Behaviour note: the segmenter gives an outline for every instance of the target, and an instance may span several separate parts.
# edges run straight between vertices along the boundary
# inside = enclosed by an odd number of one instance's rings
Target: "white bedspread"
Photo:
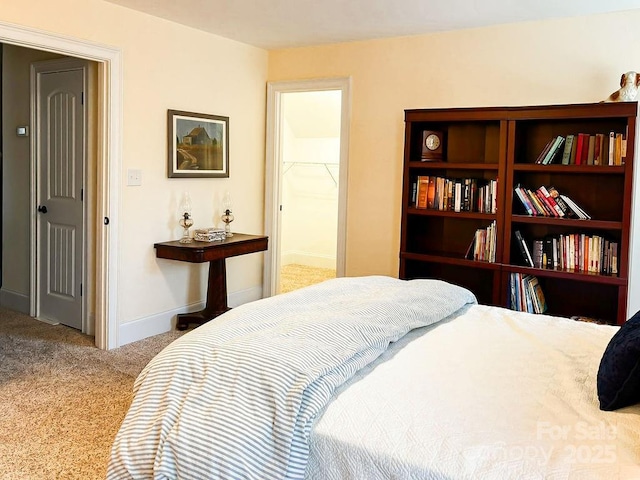
[[[114,480],[134,479],[260,479],[303,478],[307,461],[311,425],[332,395],[334,390],[361,368],[376,359],[389,345],[413,329],[438,322],[476,300],[468,290],[434,280],[404,281],[387,277],[339,278],[299,291],[244,305],[227,313],[180,338],[153,359],[136,380],[133,402],[115,439],[107,477]]]
[[[484,479],[623,480],[640,479],[640,406],[629,407],[615,412],[603,412],[598,409],[596,376],[601,356],[616,327],[589,324],[553,317],[514,312],[496,307],[472,306],[460,317],[412,332],[394,345],[374,363],[357,373],[328,406],[313,428],[307,476],[308,480],[447,479]]]

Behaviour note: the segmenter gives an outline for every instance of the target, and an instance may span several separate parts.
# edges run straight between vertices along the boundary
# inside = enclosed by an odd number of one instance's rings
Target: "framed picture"
[[[215,177],[220,178],[229,177],[229,154],[228,150],[229,138],[229,118],[227,117],[174,110],[168,110],[168,177],[173,178],[186,177],[197,178]]]

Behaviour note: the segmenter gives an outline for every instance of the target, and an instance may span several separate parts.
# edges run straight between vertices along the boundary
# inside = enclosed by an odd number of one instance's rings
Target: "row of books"
[[[418,176],[412,186],[412,197],[411,201],[418,209],[434,209],[442,211],[496,213],[497,181],[472,178],[449,178],[438,176]]]
[[[480,261],[495,263],[496,257],[496,222],[494,221],[486,228],[477,229],[466,253],[465,258]]]
[[[517,196],[528,215],[533,216],[563,217],[570,218],[589,219],[592,217],[587,213],[569,197],[559,193],[555,187],[549,187],[541,186],[535,191],[525,188],[518,184],[514,190]]]
[[[537,277],[531,275],[518,273],[511,273],[509,286],[510,290],[509,301],[509,308],[513,310],[539,314],[544,313],[547,309],[546,301],[541,287],[538,281]]]
[[[599,235],[588,235],[584,233],[578,233],[550,235],[542,239],[534,239],[531,250],[519,231],[514,231],[516,241],[525,265],[536,268],[552,269],[618,276],[618,242],[611,241]]]
[[[594,134],[581,133],[564,136],[559,135],[551,139],[540,153],[534,163],[546,165],[556,162],[565,165],[622,165],[626,156],[626,135],[612,131],[607,134],[602,133]]]

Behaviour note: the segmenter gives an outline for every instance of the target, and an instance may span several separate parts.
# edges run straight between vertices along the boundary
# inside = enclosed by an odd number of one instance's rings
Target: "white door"
[[[302,175],[315,169],[326,172],[326,181],[334,182],[337,189],[337,219],[333,219],[334,224],[336,257],[335,258],[336,276],[341,277],[345,275],[346,239],[346,218],[348,159],[348,143],[350,112],[350,78],[345,78],[268,83],[267,112],[267,140],[265,223],[266,233],[269,237],[270,247],[265,256],[265,266],[263,296],[270,296],[280,292],[280,277],[283,248],[285,241],[283,237],[283,216],[291,212],[284,203],[284,175],[290,175],[295,171]],[[339,158],[336,165],[313,157],[317,152],[314,139],[307,135],[305,141],[309,143],[292,159],[286,151],[286,138],[289,134],[289,126],[285,120],[287,97],[292,98],[301,93],[339,91],[339,118],[335,121],[339,125],[338,154]],[[299,223],[303,235],[310,237],[314,235],[312,231]],[[314,212],[307,212],[309,218],[304,221],[313,220]],[[314,116],[311,111],[305,120],[311,120]]]
[[[37,157],[37,201],[38,205],[36,261],[37,265],[38,318],[67,325],[78,329],[82,329],[82,287],[84,250],[83,195],[85,152],[85,114],[83,94],[85,79],[85,70],[81,68],[64,71],[38,72],[36,81]]]

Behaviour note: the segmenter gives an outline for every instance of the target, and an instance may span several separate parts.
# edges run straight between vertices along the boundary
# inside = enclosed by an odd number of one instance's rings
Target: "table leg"
[[[226,275],[225,259],[217,259],[209,262],[209,269],[206,306],[203,310],[191,313],[177,315],[177,323],[176,327],[179,331],[187,329],[189,324],[194,323],[200,325],[228,311],[227,300]]]

